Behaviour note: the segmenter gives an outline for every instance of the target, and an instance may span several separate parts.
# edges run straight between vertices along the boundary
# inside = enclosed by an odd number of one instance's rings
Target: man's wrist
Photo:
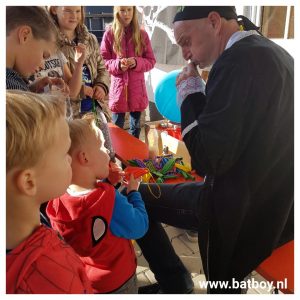
[[[196,77],[189,77],[185,80],[182,80],[178,86],[177,87],[177,104],[180,109],[181,105],[188,95],[193,94],[199,92],[203,92],[201,93],[205,94],[205,84],[204,80],[200,77],[198,76],[194,76]]]

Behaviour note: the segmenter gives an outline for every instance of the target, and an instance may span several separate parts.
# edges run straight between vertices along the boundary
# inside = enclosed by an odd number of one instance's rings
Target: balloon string
[[[149,172],[150,176],[153,180],[156,185],[157,185],[158,191],[158,195],[155,195],[152,190],[149,184],[147,182],[146,184],[148,188],[150,193],[154,198],[159,199],[161,196],[161,189],[159,185],[155,180],[153,177],[154,176],[150,173],[152,172]]]

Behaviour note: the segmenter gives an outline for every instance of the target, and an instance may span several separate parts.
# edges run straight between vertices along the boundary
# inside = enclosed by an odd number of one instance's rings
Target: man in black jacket
[[[293,239],[294,225],[293,195],[294,175],[294,62],[292,57],[282,48],[258,33],[255,26],[248,20],[243,18],[244,28],[238,22],[234,7],[194,7],[180,7],[174,19],[174,30],[176,41],[181,48],[184,59],[191,61],[177,77],[177,102],[181,109],[182,136],[191,156],[193,168],[200,174],[205,174],[208,182],[204,184],[161,185],[162,198],[154,199],[141,187],[150,220],[150,228],[146,236],[138,242],[160,286],[161,292],[172,293],[191,292],[192,284],[187,272],[172,248],[158,221],[179,227],[198,230],[198,240],[205,274],[208,281],[221,281],[228,282],[228,288],[209,288],[209,293],[240,293],[240,287],[229,287],[233,280],[240,282],[280,245]],[[196,66],[203,68],[213,65],[206,86],[197,71]],[[174,275],[168,279],[170,273]]]

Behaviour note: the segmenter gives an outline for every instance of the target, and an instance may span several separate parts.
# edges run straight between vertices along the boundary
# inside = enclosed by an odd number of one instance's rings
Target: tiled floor
[[[194,294],[206,294],[206,289],[200,288],[199,282],[205,281],[205,276],[203,270],[198,246],[198,242],[190,242],[187,238],[184,230],[165,225],[164,227],[176,252],[179,256],[186,267],[191,273],[194,283]],[[138,286],[148,285],[156,282],[154,275],[149,268],[148,264],[141,252],[140,248],[138,247],[137,243],[134,243],[135,248],[138,261],[137,273],[138,281]],[[247,290],[247,294],[271,294],[266,288],[251,288]],[[252,272],[251,276],[256,282],[265,281],[264,278],[255,272]]]
[[[205,280],[205,276],[199,273],[203,273],[199,250],[197,242],[190,242],[187,238],[184,230],[165,225],[164,227],[176,252],[180,257],[184,264],[191,273],[195,284],[194,293],[206,293],[206,290],[200,290],[198,282]],[[138,259],[138,264],[137,273],[139,287],[140,286],[146,285],[157,282],[156,281],[153,274],[149,268],[147,262],[143,256],[137,244],[135,243],[136,254]]]

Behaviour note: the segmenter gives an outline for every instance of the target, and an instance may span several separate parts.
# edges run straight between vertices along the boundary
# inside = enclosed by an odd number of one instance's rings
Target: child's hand
[[[113,185],[115,185],[120,182],[121,182],[123,177],[125,174],[122,169],[121,167],[120,167],[115,163],[111,161],[110,160],[109,169],[109,173],[108,178],[109,182]]]
[[[134,178],[133,174],[131,174],[130,177],[129,181],[126,183],[125,184],[127,187],[127,195],[130,191],[135,190],[137,191],[139,187],[141,181],[141,177],[139,177],[135,179]]]
[[[77,46],[75,46],[75,62],[76,62],[83,65],[84,62],[86,58],[86,46],[84,44],[80,43],[79,42]]]
[[[69,87],[62,78],[52,77],[50,79],[49,77],[50,83],[49,83],[51,91],[59,91],[63,93],[64,94],[69,95],[70,92]]]
[[[50,92],[52,90],[58,90],[62,92],[63,94],[68,95],[69,95],[70,91],[68,86],[63,79],[55,77],[46,77],[39,79],[32,84],[30,86],[30,91],[37,93],[42,93],[46,91],[44,90],[48,85],[48,91],[46,92]]]
[[[92,98],[94,93],[94,92],[93,88],[88,86],[84,85],[83,90],[85,96],[88,96]]]
[[[105,90],[100,86],[94,86],[93,91],[94,91],[93,98],[97,100],[103,100],[105,96]]]
[[[122,58],[120,62],[121,63],[120,67],[123,72],[127,71],[128,67],[127,58]]]
[[[136,59],[133,57],[131,57],[127,59],[127,65],[129,68],[133,68],[136,67]]]

